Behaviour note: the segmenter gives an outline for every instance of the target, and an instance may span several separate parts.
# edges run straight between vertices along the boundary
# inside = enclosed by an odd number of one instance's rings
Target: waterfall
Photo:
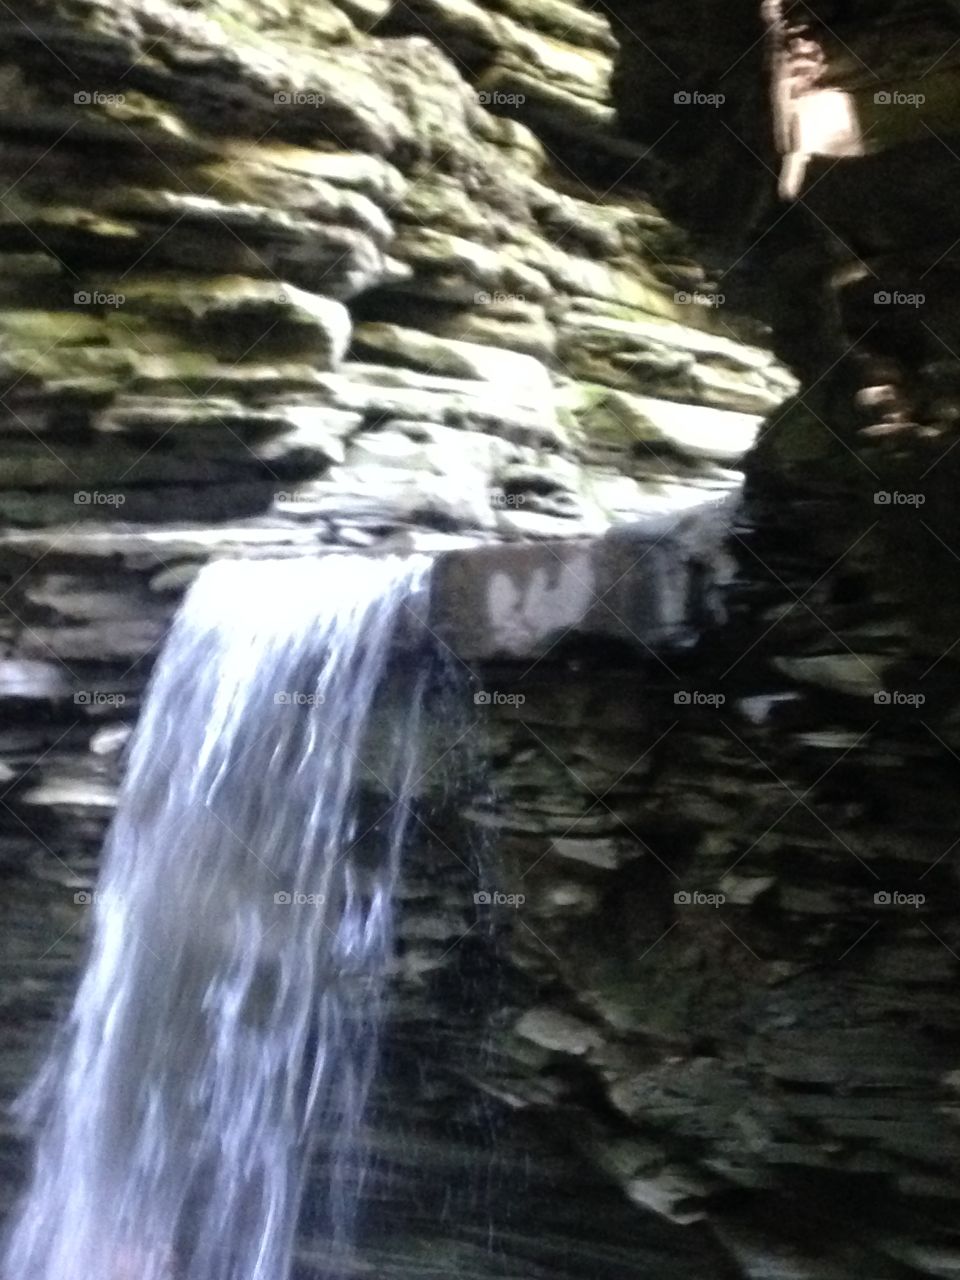
[[[203,570],[184,602],[156,669],[136,733],[96,895],[93,944],[75,1003],[48,1061],[22,1107],[37,1132],[36,1166],[7,1247],[6,1280],[283,1280],[289,1273],[305,1166],[317,1133],[330,1151],[330,1219],[334,1246],[349,1233],[357,1139],[376,1052],[379,994],[390,949],[394,891],[417,767],[417,742],[427,663],[411,659],[382,726],[375,714],[384,690],[388,656],[410,601],[426,587],[428,559],[329,555],[318,559],[214,563]],[[372,720],[390,739],[378,744],[376,780],[384,811],[365,832],[357,789],[371,778],[367,742]]]

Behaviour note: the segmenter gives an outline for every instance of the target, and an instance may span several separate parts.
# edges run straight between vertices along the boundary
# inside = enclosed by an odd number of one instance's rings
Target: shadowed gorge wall
[[[420,797],[401,895],[390,1023],[369,1137],[374,1154],[354,1275],[626,1280],[645,1275],[754,1280],[906,1280],[957,1274],[958,954],[957,506],[957,72],[960,14],[952,3],[669,5],[538,0],[317,0],[312,5],[14,0],[0,12],[0,863],[4,878],[3,1097],[21,1089],[77,976],[97,858],[147,674],[185,588],[209,557],[424,549],[438,554],[435,625],[465,679],[463,747],[488,781],[479,794],[431,773]],[[7,1205],[22,1183],[27,1152],[4,1119],[0,1189]],[[307,1200],[297,1275],[313,1275],[324,1245]],[[384,798],[370,780],[371,821]]]

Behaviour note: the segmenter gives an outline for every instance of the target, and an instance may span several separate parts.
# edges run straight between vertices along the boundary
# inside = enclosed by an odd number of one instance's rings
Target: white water
[[[317,1132],[331,1148],[329,1217],[334,1237],[348,1235],[353,1187],[348,1177],[375,1058],[379,988],[390,945],[394,890],[414,774],[424,671],[406,680],[384,784],[396,798],[371,836],[377,855],[361,857],[355,787],[363,774],[364,733],[375,710],[393,634],[409,598],[425,584],[427,560],[335,555],[313,560],[226,562],[205,568],[188,595],[158,665],[139,724],[98,889],[92,951],[67,1026],[23,1108],[37,1132],[36,1168],[7,1249],[6,1280],[283,1280],[288,1275],[306,1160]]]

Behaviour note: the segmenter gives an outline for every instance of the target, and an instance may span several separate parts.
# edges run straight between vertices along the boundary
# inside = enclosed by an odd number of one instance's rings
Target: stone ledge
[[[600,538],[482,546],[440,554],[434,573],[429,619],[430,629],[463,661],[535,661],[566,641],[600,640],[623,644],[642,653],[689,648],[705,625],[721,622],[724,613],[717,591],[730,572],[722,542],[732,506],[727,501],[708,505],[680,516],[656,517],[612,529]]]
[[[677,513],[649,516],[596,537],[517,542],[484,542],[446,536],[429,543],[401,540],[371,552],[320,545],[314,536],[278,528],[180,530],[162,539],[146,530],[104,530],[60,536],[9,534],[0,539],[0,554],[45,558],[50,581],[37,586],[44,609],[56,611],[63,599],[72,626],[54,626],[30,613],[28,634],[0,673],[0,698],[15,695],[21,684],[33,700],[70,699],[75,682],[37,683],[38,671],[56,669],[39,659],[88,662],[98,659],[136,662],[155,651],[181,597],[204,563],[226,557],[282,558],[332,554],[407,554],[420,550],[436,558],[430,597],[410,605],[411,623],[398,640],[401,649],[422,645],[424,625],[464,663],[534,662],[555,648],[595,641],[619,644],[641,655],[690,648],[704,629],[724,619],[719,590],[730,575],[724,538],[737,496]],[[132,627],[120,608],[114,609],[101,579],[107,566],[120,566],[140,577],[151,617],[149,623]]]

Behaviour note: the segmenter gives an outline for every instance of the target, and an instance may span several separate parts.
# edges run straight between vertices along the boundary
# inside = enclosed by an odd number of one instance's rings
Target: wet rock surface
[[[150,666],[183,591],[210,557],[426,549],[439,553],[431,627],[451,651],[466,782],[447,796],[426,786],[403,895],[387,1054],[373,1117],[362,1244],[343,1276],[662,1277],[909,1280],[957,1273],[958,1044],[956,581],[954,190],[955,5],[765,4],[680,14],[668,6],[358,1],[271,5],[13,1],[0,14],[0,864],[4,877],[2,1097],[21,1090],[77,977],[100,847]],[[10,1203],[27,1155],[5,1118],[0,1195]],[[299,1268],[321,1274],[326,1244],[307,1203]]]

